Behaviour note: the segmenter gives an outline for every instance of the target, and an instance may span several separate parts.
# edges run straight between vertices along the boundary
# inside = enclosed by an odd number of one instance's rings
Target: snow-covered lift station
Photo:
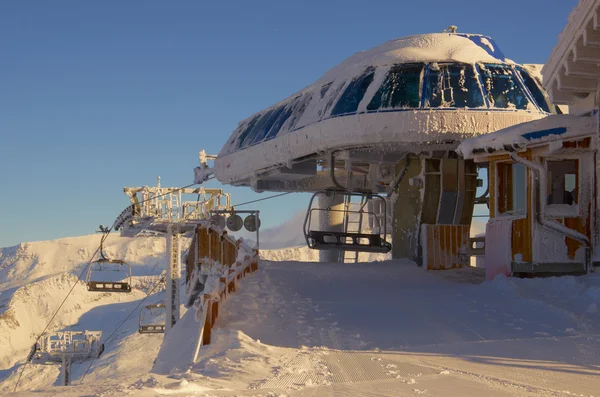
[[[559,36],[559,41],[542,70],[544,84],[553,103],[569,105],[569,115],[552,115],[541,120],[524,123],[488,135],[470,139],[461,144],[459,151],[465,158],[473,159],[479,164],[489,164],[490,188],[490,218],[486,230],[486,241],[494,241],[494,245],[489,244],[484,258],[488,280],[499,274],[511,275],[534,274],[585,274],[600,264],[596,251],[600,236],[600,227],[598,215],[598,200],[600,163],[597,155],[599,125],[598,120],[600,64],[600,0],[582,0],[572,12],[567,25]]]
[[[542,86],[538,65],[518,65],[506,58],[491,38],[482,35],[457,33],[456,27],[452,26],[442,33],[424,34],[392,40],[372,49],[355,54],[329,71],[319,80],[284,100],[240,122],[215,160],[214,174],[222,183],[250,187],[256,191],[317,192],[311,201],[304,234],[310,247],[323,249],[320,259],[328,261],[348,261],[347,251],[388,251],[390,237],[393,258],[410,258],[428,269],[445,269],[467,265],[472,251],[469,233],[475,203],[487,203],[486,195],[477,198],[478,167],[472,159],[463,159],[455,150],[464,139],[489,133],[521,123],[541,119],[556,112]],[[197,168],[196,182],[202,182],[208,173]],[[318,223],[310,216],[314,211],[321,211]]]

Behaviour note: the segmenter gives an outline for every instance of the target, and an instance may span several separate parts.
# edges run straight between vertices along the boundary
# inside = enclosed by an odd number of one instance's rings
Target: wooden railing
[[[219,313],[219,306],[229,295],[237,290],[237,283],[247,275],[258,270],[259,256],[258,249],[249,247],[241,240],[236,240],[225,232],[211,225],[201,225],[196,228],[186,262],[186,279],[187,283],[186,298],[186,307],[196,307],[196,320],[203,324],[202,345],[210,344],[211,337],[211,331]]]

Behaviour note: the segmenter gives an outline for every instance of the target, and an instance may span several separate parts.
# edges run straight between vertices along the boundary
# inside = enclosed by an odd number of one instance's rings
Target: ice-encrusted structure
[[[256,190],[310,191],[331,187],[330,174],[322,168],[331,152],[340,153],[346,164],[333,166],[343,181],[345,171],[354,166],[353,172],[364,175],[363,190],[382,191],[394,176],[384,167],[395,165],[404,154],[440,149],[452,149],[466,137],[490,132],[522,122],[540,118],[554,112],[533,69],[516,64],[505,57],[491,38],[482,35],[453,33],[433,33],[394,39],[372,49],[355,54],[327,72],[318,81],[278,103],[242,121],[224,146],[215,162],[215,175],[223,183],[252,186]]]

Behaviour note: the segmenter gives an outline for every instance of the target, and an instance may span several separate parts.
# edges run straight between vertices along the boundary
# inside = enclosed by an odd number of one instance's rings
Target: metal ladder
[[[363,195],[360,202],[352,202],[352,196],[345,196],[344,207],[345,211],[344,228],[344,232],[349,233],[362,233],[363,214],[362,210],[366,203],[366,196]],[[359,260],[359,251],[349,251],[345,250],[342,252],[343,258],[342,263],[357,263]],[[352,210],[355,211],[360,211],[359,214],[348,212]],[[355,219],[358,215],[358,220]]]

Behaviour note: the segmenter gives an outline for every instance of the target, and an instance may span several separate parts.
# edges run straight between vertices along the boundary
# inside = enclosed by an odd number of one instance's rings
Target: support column
[[[71,374],[72,362],[70,358],[65,354],[63,354],[62,359],[61,376],[62,386],[68,386],[70,382]]]
[[[422,173],[423,159],[409,156],[396,165],[396,174],[401,173],[408,161],[408,167],[404,177],[396,189],[396,199],[393,205],[392,246],[392,256],[394,259],[403,258],[408,258],[420,265],[419,234],[422,208],[421,191],[423,187],[418,184],[411,185],[410,181]]]
[[[166,280],[167,294],[166,317],[166,327],[165,332],[169,332],[180,318],[180,286],[181,264],[180,239],[178,227],[173,225],[169,225],[167,231],[167,265]]]
[[[407,171],[397,190],[397,198],[393,207],[393,258],[409,258],[421,266],[426,256],[428,269],[443,269],[462,266],[465,261],[464,255],[467,249],[469,227],[471,222],[476,192],[477,171],[474,162],[459,157],[453,151],[435,152],[428,158],[410,158],[399,163],[396,170],[400,173],[408,161]],[[428,241],[421,241],[422,237]]]
[[[329,212],[319,211],[319,222],[320,230],[324,231],[343,232],[344,214],[344,195],[337,195],[333,198],[321,194],[318,198],[318,202],[319,208],[323,209],[328,207],[334,210],[341,210],[338,212]],[[344,250],[322,250],[319,252],[320,262],[343,262]]]

